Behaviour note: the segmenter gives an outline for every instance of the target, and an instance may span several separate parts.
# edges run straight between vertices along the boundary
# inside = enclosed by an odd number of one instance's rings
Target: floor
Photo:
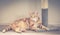
[[[18,33],[10,31],[5,33],[0,32],[0,35],[60,35],[60,33],[54,32],[28,32]]]

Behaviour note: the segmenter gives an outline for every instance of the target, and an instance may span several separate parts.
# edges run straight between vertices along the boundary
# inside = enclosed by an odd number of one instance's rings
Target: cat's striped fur
[[[16,32],[20,32],[27,31],[27,29],[28,29],[32,30],[37,31],[37,29],[41,29],[48,30],[48,28],[42,25],[42,22],[41,22],[39,17],[38,14],[39,13],[33,12],[30,16],[29,18],[24,18],[17,20],[11,24],[6,27],[6,28],[1,31],[4,32],[5,32],[9,30],[12,30]]]

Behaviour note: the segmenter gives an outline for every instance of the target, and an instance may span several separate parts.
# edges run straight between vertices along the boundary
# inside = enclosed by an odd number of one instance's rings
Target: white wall
[[[48,5],[49,3],[48,14],[48,24],[55,25],[56,26],[60,26],[60,0],[49,0]]]
[[[1,8],[0,13],[0,24],[4,24],[11,23],[15,20],[23,17],[29,17],[29,12],[31,12],[35,11],[35,10],[39,12],[39,15],[41,11],[40,4],[40,0],[28,0],[26,1],[7,1],[9,2],[5,1],[1,1],[0,4],[1,5],[0,8],[1,6],[0,10]]]

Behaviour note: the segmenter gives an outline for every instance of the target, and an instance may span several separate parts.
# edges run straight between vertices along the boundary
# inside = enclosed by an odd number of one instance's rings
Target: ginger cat
[[[6,28],[1,31],[4,32],[5,32],[9,30],[12,30],[16,32],[20,32],[27,31],[27,29],[33,30],[36,31],[39,29],[49,30],[47,27],[43,26],[39,16],[38,12],[34,12],[32,13],[31,13],[29,18],[24,18],[17,20],[11,24],[6,27]]]

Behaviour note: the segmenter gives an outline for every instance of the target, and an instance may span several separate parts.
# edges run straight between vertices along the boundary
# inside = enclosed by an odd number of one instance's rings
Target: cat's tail
[[[12,27],[8,26],[6,28],[1,31],[4,33],[9,30],[11,30],[11,28]]]

